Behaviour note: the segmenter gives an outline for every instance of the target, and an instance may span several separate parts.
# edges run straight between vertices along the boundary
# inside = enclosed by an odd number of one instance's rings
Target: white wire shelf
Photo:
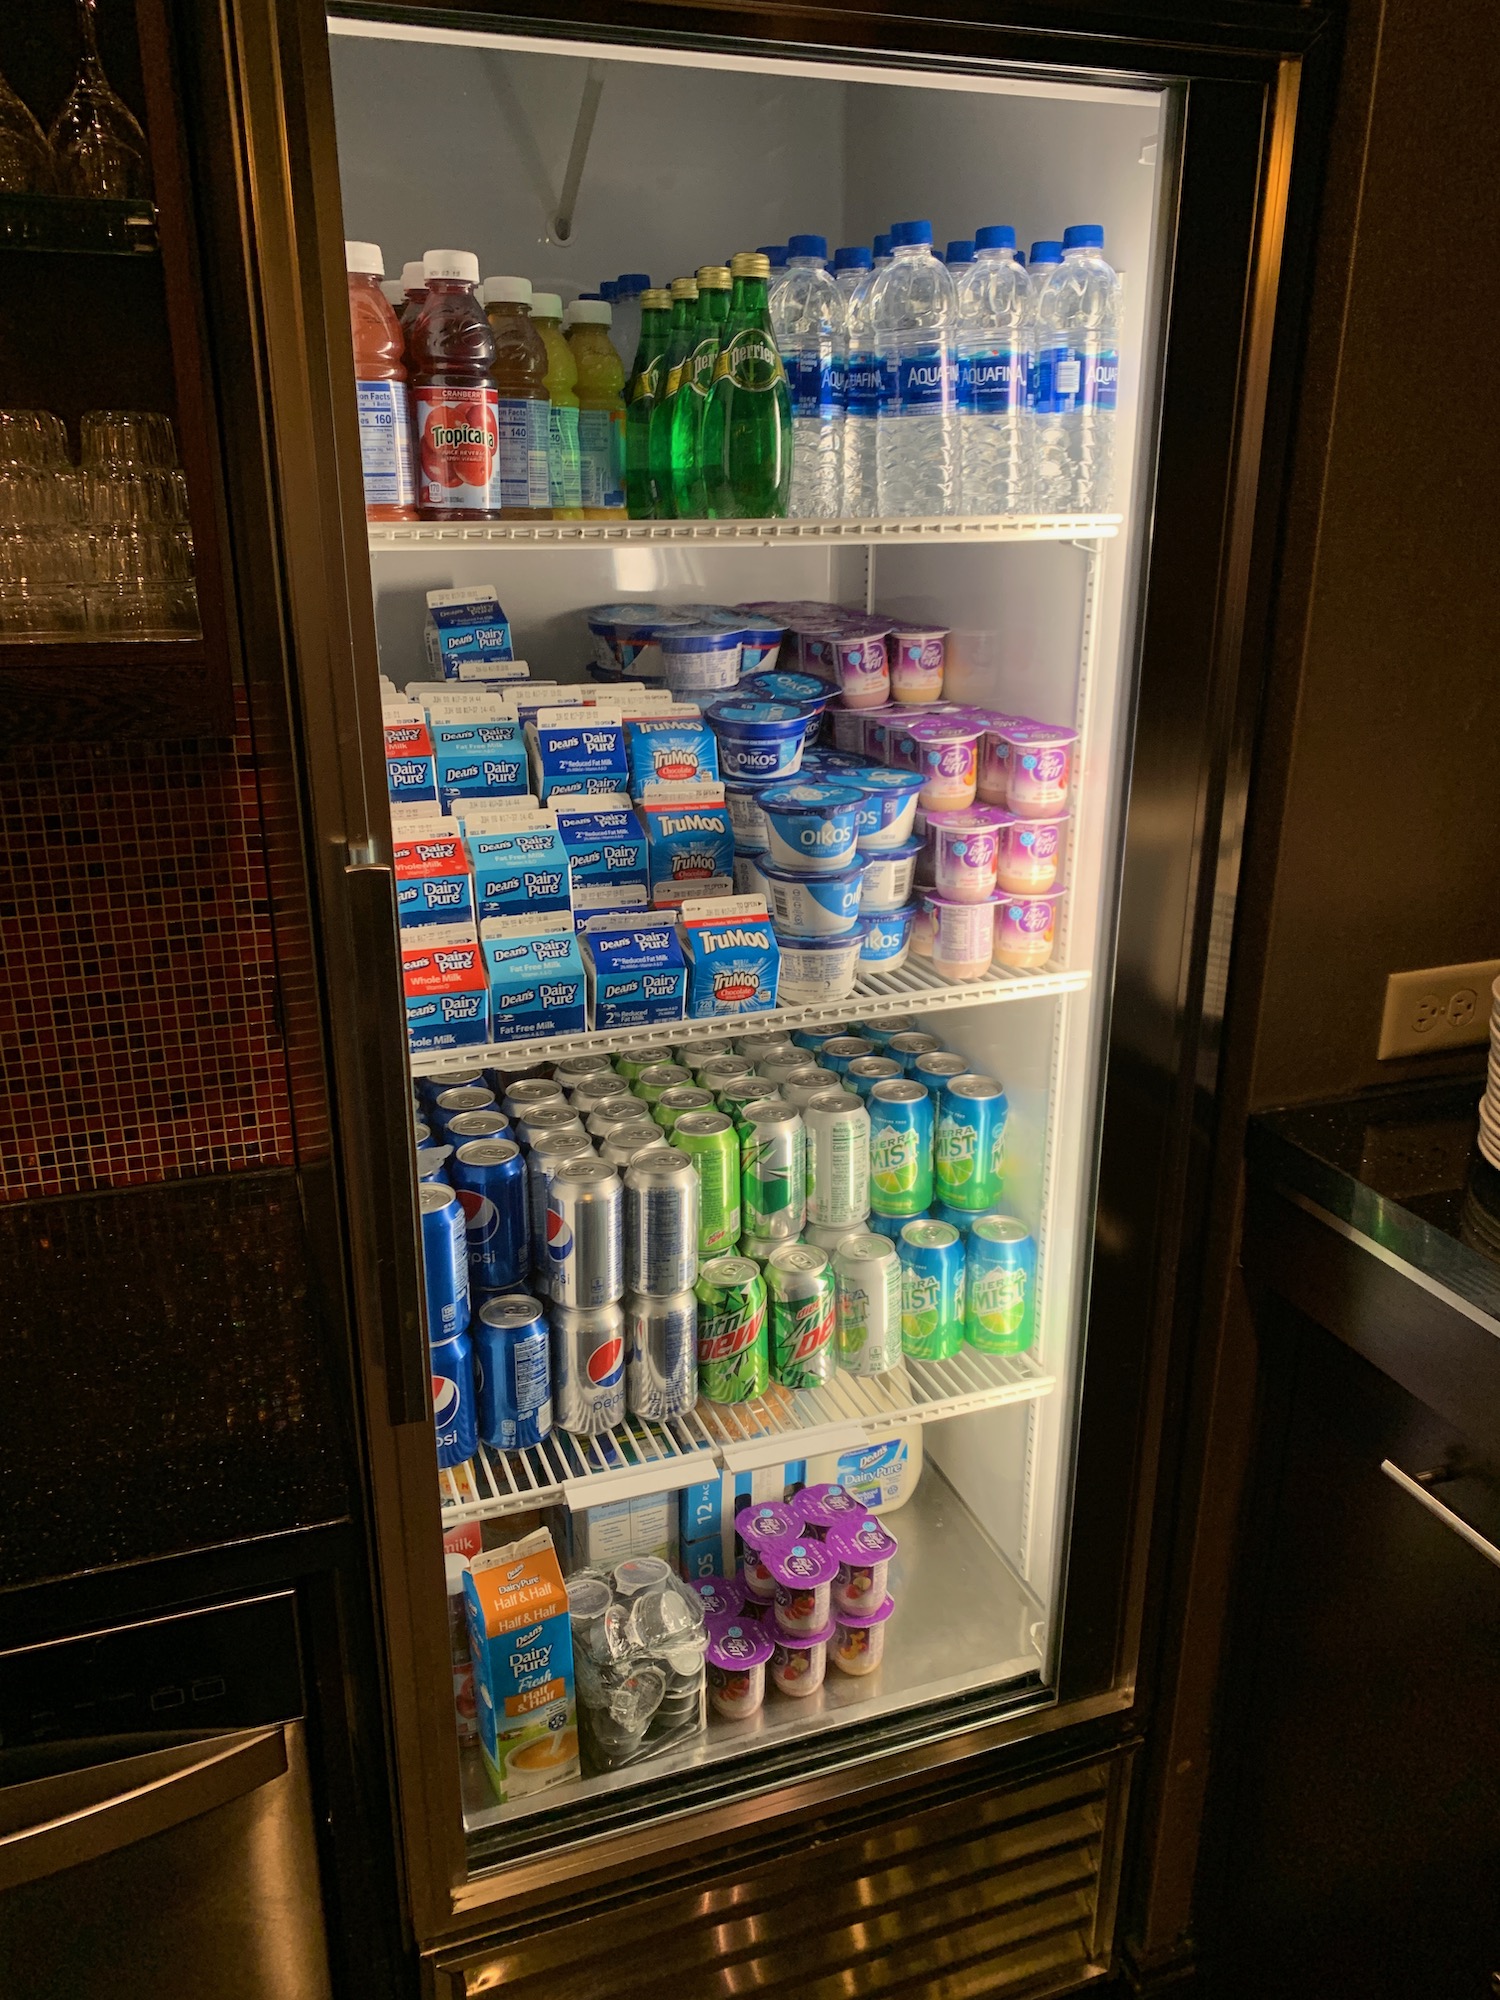
[[[760,1013],[678,1021],[649,1028],[578,1032],[548,1040],[525,1040],[414,1053],[410,1059],[413,1076],[461,1077],[479,1067],[500,1066],[506,1061],[553,1062],[581,1052],[659,1048],[665,1061],[672,1046],[687,1040],[728,1040],[756,1032],[815,1028],[910,1013],[924,1015],[971,1007],[1023,1000],[1081,990],[1090,982],[1088,970],[1069,970],[1053,965],[1031,973],[994,968],[980,979],[966,982],[947,981],[920,961],[909,959],[906,965],[892,973],[872,973],[857,979],[853,995],[842,1001],[786,1006]]]
[[[986,1355],[964,1346],[956,1356],[941,1362],[906,1361],[883,1376],[865,1377],[839,1372],[827,1385],[794,1391],[773,1385],[766,1396],[738,1406],[700,1401],[689,1416],[660,1423],[633,1418],[597,1438],[579,1438],[557,1430],[539,1447],[507,1453],[483,1445],[467,1464],[438,1473],[444,1527],[559,1504],[581,1509],[631,1495],[681,1488],[726,1470],[737,1471],[852,1449],[903,1421],[929,1421],[1041,1398],[1057,1385],[1032,1354]]]
[[[369,525],[369,549],[376,554],[465,546],[522,546],[534,548],[573,548],[612,545],[649,545],[769,547],[788,543],[855,546],[900,543],[976,545],[1109,539],[1119,534],[1123,515],[1090,515],[917,517],[867,520],[649,521],[386,523]]]

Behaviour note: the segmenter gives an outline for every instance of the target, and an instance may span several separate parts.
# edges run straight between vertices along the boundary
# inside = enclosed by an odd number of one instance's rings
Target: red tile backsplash
[[[0,758],[0,1199],[8,1200],[294,1162],[287,1054],[281,1029],[262,808],[242,692],[235,737],[194,742],[21,746]]]

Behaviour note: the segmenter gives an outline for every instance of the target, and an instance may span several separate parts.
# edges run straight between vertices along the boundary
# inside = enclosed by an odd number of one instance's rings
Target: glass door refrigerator
[[[246,4],[232,23],[247,221],[264,309],[265,376],[321,949],[401,1837],[415,1939],[438,1991],[636,1991],[583,1920],[595,1908],[651,1978],[667,1889],[703,1885],[675,1959],[687,1990],[730,1955],[750,1985],[797,1931],[804,1993],[878,1945],[829,1873],[826,1909],[798,1843],[949,1811],[969,1872],[879,1892],[944,1965],[983,1958],[989,1990],[1058,1990],[1107,1966],[1137,1688],[1168,1337],[1189,1301],[1257,693],[1293,300],[1282,283],[1294,137],[1323,76],[1307,11],[1246,9],[1233,32],[1056,30],[838,9],[766,19],[730,7],[603,9]],[[428,395],[408,519],[387,379],[356,384],[345,267],[399,283],[498,278],[490,302],[617,335],[630,378],[649,285],[733,269],[752,333],[756,281],[798,235],[863,250],[918,217],[962,294],[971,244],[1018,244],[1043,303],[1029,374],[1045,505],[812,514],[737,503],[661,519],[547,490],[550,410],[505,359],[467,410]],[[657,1292],[696,1285],[698,1392],[680,1311],[607,1302],[613,1178],[538,1144],[560,1103],[625,1173],[607,1115],[622,1099],[700,1118],[698,1268],[680,1268],[681,1177],[623,1194]],[[549,1413],[522,1311],[483,1314],[480,1282],[515,1291],[483,1245],[493,1200],[506,1236],[513,1140],[547,1210],[520,1288],[544,1274]],[[441,1344],[439,1258],[458,1152],[479,1143],[468,1177],[474,1351],[489,1368],[472,1452],[462,1348]],[[540,455],[542,491],[452,510],[443,449],[497,425]],[[923,462],[947,449],[912,386],[940,333],[876,361],[877,430]],[[714,780],[687,706],[708,711],[721,791],[690,798],[708,851],[673,878],[674,825],[645,759],[681,725],[669,779]],[[766,1089],[801,1107],[816,1196],[804,1229],[768,1193],[788,1130],[741,1108]],[[1050,263],[1099,245],[1117,279],[1091,334],[1046,317]],[[801,1877],[742,1935],[727,1882],[777,1855]],[[492,726],[514,763],[487,793],[449,745],[451,724]],[[983,1846],[996,1806],[1025,1781],[1024,1811],[1056,1844]],[[737,1234],[713,1185],[726,1143],[747,1176]],[[872,1155],[846,1213],[832,1194],[868,1115]],[[782,792],[740,759],[756,721],[777,744]],[[583,446],[621,420],[584,369]],[[895,702],[858,678],[872,639],[888,646]],[[939,371],[1006,348],[982,328]],[[720,682],[756,668],[785,678],[735,695]],[[712,916],[701,892],[769,897]],[[361,451],[385,484],[367,520]],[[626,931],[574,930],[608,910]],[[823,869],[797,867],[808,827]],[[881,1291],[892,1242],[901,1298]]]

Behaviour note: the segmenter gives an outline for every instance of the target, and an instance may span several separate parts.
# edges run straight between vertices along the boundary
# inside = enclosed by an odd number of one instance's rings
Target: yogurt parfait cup
[[[894,1607],[891,1598],[886,1598],[883,1603],[864,1613],[840,1612],[837,1616],[831,1655],[835,1668],[845,1675],[858,1676],[869,1674],[877,1670],[883,1658],[885,1627]]]
[[[858,969],[859,973],[887,973],[897,971],[905,964],[910,953],[913,927],[918,911],[916,903],[909,903],[902,908],[870,917],[861,948]]]
[[[917,746],[918,765],[923,781],[920,801],[928,811],[969,807],[974,803],[976,794],[978,745],[982,732],[974,723],[941,715],[918,720],[908,733]]]
[[[709,1702],[716,1713],[731,1721],[753,1716],[762,1706],[765,1692],[765,1668],[775,1649],[775,1640],[756,1619],[729,1615],[709,1618],[705,1660]]]
[[[738,1577],[714,1576],[690,1579],[685,1587],[698,1598],[708,1619],[729,1619],[737,1616],[743,1606],[746,1596],[743,1580]]]
[[[848,1489],[837,1483],[817,1483],[800,1489],[787,1504],[800,1519],[808,1535],[824,1541],[833,1528],[852,1530],[869,1517],[867,1509]]]
[[[736,695],[709,702],[703,713],[717,739],[723,781],[771,782],[793,776],[800,767],[806,733],[807,715],[802,707],[789,703],[760,701]]]
[[[934,894],[928,890],[917,897],[910,935],[910,952],[912,956],[928,961],[932,960],[935,925]]]
[[[889,641],[892,699],[903,704],[925,703],[939,699],[943,692],[947,628],[897,626],[890,632]]]
[[[1027,819],[1009,813],[1002,815],[997,866],[997,887],[1006,894],[1032,894],[1052,890],[1056,885],[1070,815],[1041,819]]]
[[[775,926],[780,959],[777,999],[780,1005],[822,1004],[850,998],[859,968],[866,923],[862,917],[853,930],[842,936],[813,938],[796,936]]]
[[[853,622],[831,640],[836,681],[845,707],[856,709],[883,707],[891,700],[891,687],[885,625],[866,619]]]
[[[939,894],[954,901],[976,903],[989,900],[995,892],[1002,824],[1009,817],[999,807],[974,806],[964,809],[935,811],[928,814],[928,840],[932,850],[934,885]]]
[[[898,910],[910,900],[916,863],[922,844],[914,839],[896,848],[866,853],[862,856],[864,871],[860,902],[860,912],[869,918]]]
[[[845,1613],[864,1614],[877,1609],[888,1597],[889,1565],[899,1550],[897,1539],[878,1518],[868,1515],[857,1521],[837,1524],[828,1534],[826,1545],[839,1559],[840,1567],[832,1586],[832,1600],[837,1616]]]
[[[862,891],[868,864],[861,858],[852,866],[832,873],[812,875],[778,866],[767,857],[759,857],[759,871],[766,888],[752,893],[765,893],[777,931],[803,937],[842,937],[858,923],[862,907]]]
[[[856,780],[865,796],[857,822],[857,844],[862,852],[875,853],[899,848],[912,838],[921,779],[915,774],[866,765]]]
[[[1059,817],[1068,808],[1076,730],[1028,722],[1012,726],[1001,733],[1009,748],[1006,806],[1018,816],[1032,818]]]
[[[803,1638],[824,1629],[831,1615],[831,1588],[839,1569],[839,1558],[822,1541],[806,1534],[766,1552],[766,1562],[777,1582],[774,1617],[778,1634]]]
[[[727,691],[735,686],[741,677],[741,641],[737,632],[705,623],[663,629],[660,638],[666,685],[675,695],[690,698]]]
[[[796,1698],[807,1697],[817,1692],[826,1678],[828,1642],[834,1636],[835,1626],[831,1619],[818,1633],[794,1637],[777,1632],[769,1667],[771,1680],[781,1694]]]
[[[769,857],[774,864],[804,873],[831,873],[847,867],[854,859],[857,821],[863,795],[856,787],[808,778],[770,785],[761,795],[760,804],[767,824]]]
[[[932,912],[932,940],[931,961],[933,970],[946,979],[957,982],[979,979],[990,970],[995,946],[997,904],[994,900],[976,903],[955,901],[934,893],[925,899]]]
[[[1001,896],[996,903],[997,914],[993,947],[994,963],[1013,969],[1037,969],[1048,963],[1054,952],[1056,919],[1065,891],[1055,890]]]

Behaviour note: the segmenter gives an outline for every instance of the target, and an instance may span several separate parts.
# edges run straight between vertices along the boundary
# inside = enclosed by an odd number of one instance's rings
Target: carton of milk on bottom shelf
[[[806,1469],[806,1484],[837,1484],[845,1488],[874,1515],[894,1511],[909,1500],[921,1476],[923,1461],[922,1428],[919,1423],[894,1427],[889,1434],[871,1438],[866,1446],[808,1459]]]
[[[426,924],[405,929],[401,936],[403,985],[409,1046],[414,1051],[477,1046],[489,1042],[489,982],[482,950],[471,922],[453,925]]]
[[[491,1029],[494,1041],[549,1039],[554,1036],[583,1031],[587,1025],[585,973],[570,913],[563,911],[483,920],[480,931],[488,975]]]
[[[464,1581],[481,1750],[498,1800],[515,1799],[577,1778],[580,1772],[570,1623],[566,1590],[550,1533],[543,1529],[507,1547],[473,1557]]]
[[[689,901],[682,904],[680,935],[688,964],[686,1013],[688,1018],[699,1019],[769,1010],[775,1007],[780,963],[778,947],[764,899],[753,896],[726,896],[714,899]]]

